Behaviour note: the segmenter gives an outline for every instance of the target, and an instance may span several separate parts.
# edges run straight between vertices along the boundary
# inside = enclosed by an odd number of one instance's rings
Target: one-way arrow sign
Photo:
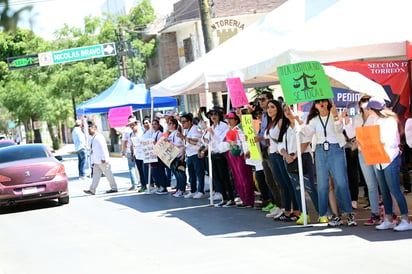
[[[117,55],[116,54],[116,49],[114,43],[114,42],[111,43],[103,44],[103,51],[105,56]]]

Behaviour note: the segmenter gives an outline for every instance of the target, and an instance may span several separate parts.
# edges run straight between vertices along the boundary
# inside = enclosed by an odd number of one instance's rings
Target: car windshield
[[[42,146],[33,145],[29,145],[25,146],[11,146],[0,149],[0,163],[10,162],[14,161],[30,159],[35,158],[44,158],[48,157],[47,153],[46,152]]]

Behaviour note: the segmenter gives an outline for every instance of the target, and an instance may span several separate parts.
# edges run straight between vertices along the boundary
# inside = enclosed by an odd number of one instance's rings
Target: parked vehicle
[[[0,206],[7,205],[29,201],[49,199],[58,199],[59,204],[65,204],[69,203],[68,181],[64,165],[55,158],[48,147],[42,144],[26,144],[0,148]]]
[[[0,140],[0,148],[2,147],[11,146],[17,144],[12,140]]]

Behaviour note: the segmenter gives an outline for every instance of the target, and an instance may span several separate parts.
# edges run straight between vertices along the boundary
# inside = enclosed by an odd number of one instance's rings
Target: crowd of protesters
[[[304,218],[311,223],[308,210],[303,207],[299,176],[303,175],[304,189],[317,213],[317,222],[326,223],[330,227],[357,225],[353,211],[357,206],[359,184],[365,185],[365,194],[368,198],[371,215],[362,225],[375,225],[377,230],[392,229],[399,231],[412,230],[412,225],[408,219],[408,208],[404,194],[411,192],[408,163],[405,149],[412,140],[407,134],[412,135],[412,121],[409,129],[400,123],[397,115],[388,108],[382,99],[363,95],[358,103],[358,114],[350,119],[346,110],[339,114],[331,99],[317,100],[313,102],[305,120],[289,106],[285,105],[282,98],[274,99],[271,92],[262,92],[255,101],[243,108],[236,108],[227,113],[219,106],[206,111],[204,107],[200,108],[196,117],[189,113],[178,115],[169,111],[165,115],[157,113],[153,122],[146,116],[142,124],[133,116],[129,117],[128,130],[123,135],[123,151],[128,160],[132,190],[161,195],[170,194],[177,198],[190,199],[201,199],[206,197],[205,186],[205,175],[212,169],[214,193],[210,193],[210,199],[218,199],[214,207],[258,208],[266,212],[266,217],[281,221],[291,221],[304,225]],[[367,166],[356,137],[356,128],[378,124],[380,128],[380,141],[391,162]],[[142,140],[151,140],[154,145],[162,138],[179,151],[168,167],[159,157],[156,163],[144,163]],[[255,162],[249,161],[250,155],[247,137],[242,126],[242,115],[250,114],[254,118],[256,134],[254,140],[259,147],[261,161]],[[404,185],[402,194],[400,174],[405,169]],[[297,158],[301,158],[301,174],[296,168]],[[171,186],[171,177],[174,176],[176,184]],[[209,168],[208,157],[212,157]]]

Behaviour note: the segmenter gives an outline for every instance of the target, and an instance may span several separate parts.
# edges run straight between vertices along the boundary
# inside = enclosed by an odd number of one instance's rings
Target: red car
[[[3,147],[15,145],[15,142],[12,140],[0,140],[0,148]]]
[[[49,199],[58,199],[59,204],[65,204],[69,203],[68,181],[64,165],[55,158],[48,147],[42,144],[24,144],[26,145],[11,146],[0,148],[0,206],[5,205],[12,205],[19,202]]]

